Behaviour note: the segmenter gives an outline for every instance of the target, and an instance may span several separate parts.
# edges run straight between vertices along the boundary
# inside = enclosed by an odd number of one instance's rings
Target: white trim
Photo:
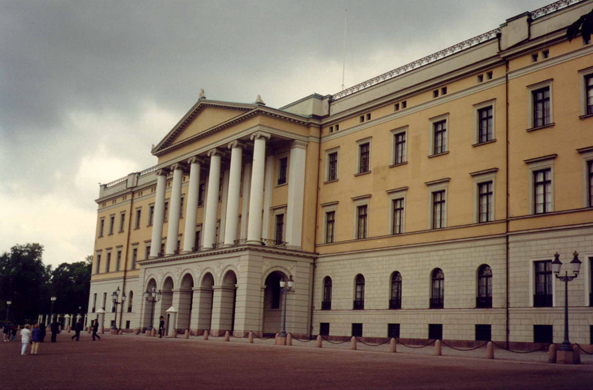
[[[449,181],[444,182],[440,182],[435,184],[429,185],[428,202],[429,206],[428,211],[428,230],[439,230],[433,228],[433,210],[434,206],[433,201],[433,193],[444,190],[445,192],[445,200],[443,214],[443,223],[441,228],[438,229],[447,227],[447,214],[448,192],[448,187]]]
[[[282,241],[284,242],[286,237],[287,217],[287,211],[286,213],[287,207],[285,206],[274,209],[272,209],[272,214],[273,222],[272,220],[273,226],[273,236],[272,236],[275,241],[276,237],[277,229],[276,217],[279,215],[283,215],[284,217],[283,226],[282,237]]]
[[[365,239],[370,237],[369,231],[370,229],[370,197],[364,197],[364,198],[353,201],[354,209],[354,219],[353,240],[359,240],[358,235],[358,208],[362,206],[367,206],[367,213],[366,234]]]
[[[590,207],[589,202],[589,182],[588,167],[588,163],[593,160],[593,151],[582,154],[582,175],[583,181],[582,179],[583,185],[583,207]]]
[[[445,121],[445,129],[446,127],[445,136],[445,143],[442,154],[449,151],[449,146],[448,148],[449,142],[450,131],[449,124],[449,112],[429,119],[430,148],[429,151],[428,156],[432,156],[435,155],[434,150],[434,124],[438,122]]]
[[[490,222],[496,220],[496,207],[495,209],[496,201],[496,171],[491,173],[474,176],[474,223],[479,223],[479,184],[492,181],[492,219],[487,222]]]
[[[554,261],[553,257],[545,258],[547,257],[539,257],[541,258],[530,259],[529,262],[530,267],[529,270],[529,287],[530,285],[529,292],[529,307],[534,307],[535,283],[535,262],[546,261]],[[552,307],[556,307],[556,278],[554,273],[552,271],[552,296],[553,294],[552,303]]]
[[[585,298],[585,306],[591,306],[590,294],[591,288],[592,283],[593,285],[593,280],[591,280],[591,262],[593,262],[593,253],[585,254],[584,258],[582,270],[585,274],[584,280]]]
[[[549,160],[540,161],[529,164],[528,170],[529,170],[529,214],[535,214],[534,191],[534,172],[537,171],[549,168],[551,169],[550,173],[551,179],[551,209],[545,212],[539,214],[545,214],[549,212],[553,212],[554,210],[554,159],[547,159]]]
[[[587,115],[587,102],[586,89],[585,78],[588,76],[593,75],[593,67],[589,67],[578,71],[579,73],[580,95],[581,111],[580,109],[581,115]]]
[[[356,174],[364,173],[368,173],[372,172],[371,164],[372,158],[371,160],[372,152],[372,137],[366,137],[366,138],[359,140],[356,141],[357,147],[356,145],[357,150],[356,151],[357,155],[355,171]],[[369,152],[368,171],[364,172],[360,172],[360,150],[362,145],[366,144],[367,142],[369,145]]]
[[[335,203],[330,205],[326,206],[323,207],[323,223],[322,230],[323,234],[321,242],[326,243],[328,242],[326,240],[327,236],[327,213],[332,212],[334,212],[334,230],[333,241],[335,244],[336,240],[337,215],[337,211],[338,203]]]
[[[401,164],[408,161],[408,125],[391,130],[391,165],[396,165],[396,136],[400,134],[404,133],[405,141],[405,146],[403,154],[403,158]]]
[[[333,148],[325,150],[325,170],[324,181],[326,182],[330,182],[337,181],[339,178],[339,153],[340,147],[338,146]],[[336,175],[335,179],[331,180],[329,178],[329,155],[334,153],[337,153],[336,170]]]
[[[479,130],[480,119],[478,113],[480,109],[486,108],[492,106],[492,127],[493,129],[492,140],[497,140],[496,139],[496,99],[493,99],[473,105],[474,111],[474,144],[481,144],[479,136]],[[489,140],[485,142],[492,141]]]
[[[393,235],[396,234],[401,234],[405,233],[406,209],[406,201],[407,189],[402,189],[388,194],[389,202],[389,221],[388,219],[389,226],[389,233]],[[394,213],[393,202],[399,199],[403,199],[402,224],[400,233],[393,233],[393,223]]]
[[[289,171],[290,161],[289,152],[285,152],[274,156],[275,161],[274,178],[274,187],[285,186],[283,185],[288,185],[289,179]],[[285,158],[286,158],[286,179],[285,183],[279,184],[278,181],[280,177],[280,173],[281,165],[280,161]]]
[[[532,85],[527,86],[528,98],[528,129],[534,129],[534,111],[533,92],[540,89],[547,87],[549,88],[550,114],[549,123],[542,126],[546,126],[554,123],[553,94],[553,80],[549,79]]]

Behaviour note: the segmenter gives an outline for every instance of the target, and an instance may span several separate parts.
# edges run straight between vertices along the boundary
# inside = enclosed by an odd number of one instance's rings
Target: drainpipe
[[[122,295],[126,290],[126,278],[128,270],[128,261],[130,249],[130,244],[132,225],[133,214],[134,196],[135,192],[132,188],[131,195],[129,214],[128,231],[126,242],[126,254],[124,264],[124,272],[122,286]],[[120,328],[121,330],[123,316],[124,306],[123,308],[123,304],[120,311]],[[138,179],[139,174],[135,174],[137,175],[136,180]],[[132,297],[128,297],[128,299],[132,299]]]
[[[509,219],[510,215],[509,210],[509,189],[510,185],[509,174],[509,75],[508,77],[509,69],[509,63],[508,59],[505,59],[505,89],[506,94],[505,99],[506,107],[505,114],[506,118],[505,123],[506,170],[506,211],[505,225],[506,263],[506,333],[506,348],[509,348],[510,327],[509,294],[509,277],[510,273],[509,266],[510,253],[509,234]]]

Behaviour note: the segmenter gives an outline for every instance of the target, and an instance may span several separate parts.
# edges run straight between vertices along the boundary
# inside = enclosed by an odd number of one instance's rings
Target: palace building
[[[295,287],[286,295],[287,331],[299,336],[326,336],[398,337],[406,339],[491,340],[516,344],[562,342],[564,334],[565,284],[554,277],[551,264],[557,252],[565,270],[577,252],[582,265],[579,276],[568,284],[571,342],[593,344],[593,44],[582,39],[566,40],[567,27],[593,9],[593,0],[563,0],[509,19],[500,27],[332,95],[313,94],[280,108],[269,108],[259,97],[255,103],[234,103],[208,99],[203,92],[196,103],[150,152],[159,160],[155,166],[100,186],[89,310],[91,320],[104,311],[105,326],[147,329],[165,315],[168,333],[189,329],[192,334],[232,332],[236,335],[279,333],[285,304],[279,281],[293,278]],[[118,288],[127,295],[123,304],[113,305],[111,295]],[[144,297],[154,289],[162,298],[153,304]]]

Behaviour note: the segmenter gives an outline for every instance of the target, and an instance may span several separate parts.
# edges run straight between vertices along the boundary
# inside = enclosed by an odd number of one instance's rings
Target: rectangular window
[[[161,244],[159,256],[164,256],[165,254],[165,242],[161,243]]]
[[[553,325],[534,325],[533,329],[534,337],[534,343],[542,343],[549,344],[553,343]]]
[[[130,329],[130,321],[126,321],[126,329]]]
[[[96,273],[99,274],[100,272],[101,259],[101,255],[99,254],[97,254],[96,269]]]
[[[394,111],[399,111],[400,107],[400,103],[395,103],[394,107]]]
[[[107,294],[105,291],[103,294],[103,300],[102,309],[105,310],[106,306],[107,298]]]
[[[359,172],[357,173],[365,173],[370,171],[370,143],[367,142],[359,145]]]
[[[329,336],[330,327],[330,323],[320,323],[320,326],[319,335],[324,336]]]
[[[205,187],[205,183],[203,183],[199,185],[198,205],[199,207],[204,205]]]
[[[335,227],[335,211],[331,211],[326,213],[326,238],[325,242],[328,243],[333,243],[334,241]]]
[[[352,336],[355,337],[362,337],[363,335],[363,324],[361,323],[352,323]]]
[[[279,214],[275,216],[276,220],[276,224],[275,237],[276,244],[280,244],[283,243],[283,238],[284,218],[284,214]]]
[[[154,211],[154,205],[150,205],[149,207],[148,220],[148,226],[152,226],[153,225]]]
[[[196,251],[198,251],[200,248],[201,231],[196,231],[195,235],[194,246],[193,250]]]
[[[388,324],[388,333],[387,337],[390,338],[399,338],[400,336],[400,324],[396,324],[392,323],[390,324]]]
[[[433,221],[432,228],[437,229],[445,227],[445,191],[443,190],[441,191],[437,191],[432,193],[433,201]]]
[[[281,185],[286,184],[287,180],[288,159],[289,158],[286,157],[279,159],[279,167],[277,185]]]
[[[394,140],[395,146],[394,155],[395,159],[394,164],[400,164],[406,162],[406,132],[401,132],[394,135],[395,139]]]
[[[133,248],[132,255],[132,269],[136,269],[137,262],[138,248]]]
[[[110,266],[111,256],[111,252],[108,252],[107,254],[107,258],[106,263],[105,272],[110,272]]]
[[[478,202],[479,211],[478,222],[489,222],[494,220],[493,211],[493,184],[492,180],[487,182],[481,183],[478,184],[479,197]]]
[[[359,239],[363,239],[367,238],[368,217],[367,213],[368,209],[369,208],[365,205],[357,207],[358,222],[357,225],[357,238]]]
[[[136,212],[135,229],[139,229],[140,228],[141,214],[141,209],[137,209]]]
[[[551,261],[549,259],[545,261],[538,261],[534,262],[535,270],[535,284],[534,307],[553,307],[553,290]]]
[[[478,341],[491,341],[491,325],[482,325],[476,324],[475,327],[475,340]]]
[[[403,101],[401,104],[401,108],[403,109],[407,108],[407,101]]]
[[[92,313],[95,313],[96,309],[97,297],[97,293],[94,293],[93,298]]]
[[[166,201],[164,207],[164,223],[168,222],[169,207],[169,203],[170,202]]]
[[[534,184],[534,214],[540,214],[552,211],[552,195],[551,168],[545,169],[533,172],[534,178],[533,182]]]
[[[546,87],[539,89],[532,92],[533,100],[533,127],[538,127],[545,126],[551,123],[550,106],[550,87]]]
[[[333,152],[328,155],[328,181],[332,181],[337,180],[338,176],[337,177],[338,171],[337,172],[338,164],[338,152]]]
[[[444,120],[433,123],[433,128],[434,133],[433,138],[433,155],[444,153],[447,151],[447,121],[445,120]]]
[[[446,95],[447,93],[447,87],[442,87],[441,90],[441,95]]]
[[[479,143],[484,143],[493,140],[493,107],[489,106],[478,110],[478,123],[479,139]]]
[[[428,338],[432,340],[442,340],[443,330],[443,325],[441,324],[429,324],[429,334]]]
[[[124,232],[125,220],[125,212],[124,212],[120,214],[120,219],[119,230],[120,234],[122,232]]]
[[[588,170],[588,200],[589,198],[588,205],[589,207],[593,207],[593,160],[587,162]]]
[[[104,231],[104,227],[105,221],[103,217],[100,221],[99,232],[99,237],[103,237]]]
[[[147,245],[145,249],[145,259],[149,259],[150,255],[151,247],[150,245]]]
[[[399,234],[403,233],[403,223],[404,203],[404,199],[403,198],[399,199],[393,199],[393,217],[392,234]]]
[[[114,233],[114,229],[115,217],[113,214],[111,217],[110,215],[110,222],[109,231],[109,235],[112,235]]]
[[[586,110],[586,114],[588,115],[593,114],[593,74],[585,77],[585,94]]]
[[[183,211],[184,201],[184,197],[182,196],[180,200],[180,211],[179,218],[182,219],[183,217]]]
[[[115,270],[116,272],[120,270],[121,264],[122,251],[120,250],[117,251],[116,264],[116,268]]]

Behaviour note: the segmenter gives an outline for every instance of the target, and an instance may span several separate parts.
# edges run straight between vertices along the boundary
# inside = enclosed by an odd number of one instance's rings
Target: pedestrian
[[[21,355],[26,355],[26,350],[28,345],[31,341],[31,336],[30,325],[26,324],[24,328],[24,329],[21,330],[21,338],[22,344]]]
[[[51,342],[56,342],[56,338],[58,333],[60,332],[60,325],[56,318],[56,320],[51,324],[51,331],[52,335],[51,338]]]
[[[75,332],[75,335],[70,338],[73,340],[76,338],[76,341],[79,341],[80,335],[81,330],[82,332],[83,326],[82,319],[79,319],[74,328]]]
[[[98,323],[98,319],[97,319],[93,321],[92,326],[92,333],[93,341],[95,341],[95,338],[101,339],[99,335],[97,333],[99,324]]]
[[[39,322],[35,324],[33,329],[32,332],[32,343],[31,354],[35,356],[38,352],[39,345],[41,341],[41,328],[43,325],[40,326]]]
[[[159,338],[163,338],[162,337],[164,333],[165,324],[164,317],[162,316],[160,316],[159,327]]]
[[[11,331],[10,322],[8,321],[4,323],[3,330],[3,339],[5,342],[10,341],[10,337]]]
[[[43,343],[46,335],[46,327],[45,323],[41,322],[39,325],[40,333],[40,342]]]
[[[11,329],[11,341],[15,341],[16,339],[17,332],[21,330],[20,325],[17,326],[17,325],[12,324]]]

